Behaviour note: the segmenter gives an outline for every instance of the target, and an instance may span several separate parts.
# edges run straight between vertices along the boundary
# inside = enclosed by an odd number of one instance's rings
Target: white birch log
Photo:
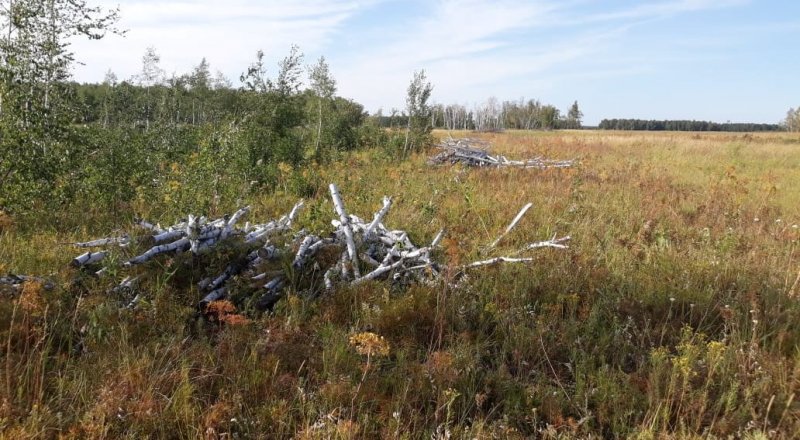
[[[330,291],[333,290],[333,276],[340,270],[338,262],[337,264],[329,268],[324,274],[323,279],[326,291]]]
[[[388,266],[381,266],[363,276],[356,279],[351,284],[358,284],[366,281],[375,279],[401,266],[405,261],[401,259]]]
[[[304,238],[299,247],[295,257],[293,261],[292,266],[296,269],[300,269],[304,265],[306,260],[312,253],[308,251],[314,243],[318,240],[318,237],[310,235]]]
[[[112,293],[121,293],[132,290],[135,284],[139,281],[139,276],[126,276],[120,283],[111,290]]]
[[[558,238],[554,235],[550,240],[542,241],[528,244],[522,251],[530,250],[538,248],[549,247],[561,249],[567,249],[569,245],[563,244],[569,241],[572,238],[569,236]]]
[[[281,276],[276,277],[263,286],[265,290],[272,292],[276,292],[282,288],[286,279],[281,275]]]
[[[250,206],[245,206],[235,212],[225,224],[223,229],[221,233],[221,239],[225,239],[229,236],[235,225],[240,219],[250,211]]]
[[[528,210],[532,207],[532,203],[528,203],[523,207],[509,225],[505,230],[493,243],[489,245],[489,249],[493,248],[514,228]]]
[[[511,160],[501,155],[489,155],[486,150],[488,143],[470,139],[463,139],[455,141],[444,141],[439,144],[442,152],[430,158],[427,163],[434,165],[448,163],[462,163],[468,166],[481,167],[510,167],[544,169],[551,168],[566,168],[575,165],[576,160],[563,160],[543,159],[539,157],[523,160]]]
[[[223,299],[227,293],[227,287],[224,286],[211,291],[200,301],[200,307],[206,307],[209,303]]]
[[[300,210],[304,205],[304,200],[301,199],[300,201],[296,203],[288,215],[286,225],[290,227],[292,223],[296,217]]]
[[[215,290],[222,286],[224,283],[236,273],[237,269],[235,265],[228,265],[224,271],[210,282],[204,289],[209,290]]]
[[[22,288],[23,284],[27,282],[32,282],[41,283],[46,290],[52,290],[54,286],[53,282],[47,279],[40,277],[27,275],[7,274],[9,275],[0,277],[0,285],[5,285],[10,287],[15,290]]]
[[[352,230],[350,227],[350,220],[346,212],[337,186],[332,183],[329,187],[336,212],[340,216],[341,227],[345,235],[348,255],[352,264],[352,269],[356,278],[360,277],[360,272],[358,265],[357,249],[356,248]]]
[[[198,282],[197,285],[200,290],[207,290],[208,286],[214,281],[211,277],[206,277]]]
[[[441,229],[432,241],[430,247],[432,249],[437,247],[443,238],[444,237],[445,229]]]
[[[247,243],[252,243],[257,241],[270,235],[276,230],[278,230],[278,226],[273,222],[269,223],[269,224],[261,226],[256,226],[252,232],[248,233],[245,237],[244,241]]]
[[[528,257],[523,258],[501,257],[497,257],[489,259],[475,262],[462,266],[462,269],[469,269],[483,266],[492,265],[500,263],[526,263],[531,262],[535,259]]]
[[[349,279],[348,263],[348,254],[346,249],[342,254],[338,264],[339,270],[340,268],[341,280],[345,280]]]
[[[112,244],[116,244],[120,246],[125,246],[130,242],[130,238],[127,234],[119,237],[111,237],[98,239],[85,242],[80,242],[72,243],[73,246],[80,248],[98,247],[107,246]]]
[[[127,261],[124,265],[125,267],[129,267],[133,265],[143,263],[151,259],[157,255],[165,252],[187,250],[190,246],[189,239],[185,237],[174,242],[167,244],[152,247],[144,253]]]
[[[186,227],[185,233],[190,245],[190,249],[193,254],[196,254],[198,250],[198,245],[199,243],[198,238],[200,234],[200,228],[201,226],[197,220],[194,215],[189,215]]]
[[[136,307],[140,301],[142,297],[142,293],[137,293],[131,301],[127,304],[126,308],[128,309],[132,309]]]
[[[362,253],[359,255],[361,260],[372,266],[377,267],[381,265],[382,264],[371,257],[371,256],[366,253]]]
[[[87,252],[76,257],[71,262],[72,266],[76,267],[80,267],[86,265],[95,263],[100,261],[108,255],[108,251],[101,251],[97,252]]]
[[[159,233],[163,232],[163,231],[160,226],[155,225],[143,219],[137,219],[136,221],[135,219],[135,224],[145,229],[151,230],[152,231],[158,234]]]
[[[181,229],[171,230],[163,231],[158,234],[153,236],[154,243],[158,243],[167,241],[172,241],[179,238],[185,236],[185,231]]]
[[[272,244],[268,244],[263,247],[257,250],[257,254],[258,258],[268,261],[279,259],[283,252]]]

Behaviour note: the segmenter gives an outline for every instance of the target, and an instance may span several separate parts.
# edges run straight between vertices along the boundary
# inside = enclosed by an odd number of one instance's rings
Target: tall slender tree
[[[408,87],[406,100],[407,118],[407,122],[406,135],[403,150],[404,157],[411,151],[423,148],[429,134],[432,128],[429,124],[430,118],[430,107],[428,103],[433,88],[427,78],[424,70],[414,72],[413,78]]]
[[[790,108],[787,113],[786,117],[784,121],[784,124],[787,130],[791,132],[800,131],[800,106],[796,109]]]
[[[317,132],[314,150],[314,156],[318,161],[322,159],[322,150],[320,147],[322,135],[323,117],[323,105],[327,108],[331,104],[336,91],[336,83],[330,72],[329,66],[324,57],[320,57],[316,64],[310,67],[309,72],[309,81],[311,90],[314,92],[317,102],[318,121],[317,122]]]
[[[579,108],[577,100],[576,100],[569,109],[567,117],[567,122],[570,128],[580,128],[583,115]]]

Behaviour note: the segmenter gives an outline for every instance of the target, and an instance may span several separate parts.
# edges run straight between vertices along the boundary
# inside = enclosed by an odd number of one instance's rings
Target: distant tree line
[[[603,119],[600,123],[598,128],[609,130],[665,131],[710,131],[745,132],[783,131],[785,128],[778,124],[748,123],[719,123],[707,121],[683,120],[652,120],[630,119]]]
[[[469,107],[461,104],[433,104],[430,108],[430,126],[437,129],[460,130],[495,131],[510,129],[522,129],[526,130],[541,129],[574,129],[581,128],[583,115],[576,100],[564,116],[556,106],[544,104],[534,99],[521,99],[517,101],[500,101],[494,97],[490,97],[485,101]],[[393,108],[387,116],[380,110],[373,116],[381,127],[399,127],[404,125],[407,118],[406,113]]]

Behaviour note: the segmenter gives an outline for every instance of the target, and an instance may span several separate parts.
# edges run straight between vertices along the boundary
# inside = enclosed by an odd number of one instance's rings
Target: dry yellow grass
[[[123,312],[97,281],[81,279],[65,268],[73,251],[61,243],[107,234],[108,225],[30,231],[17,226],[0,230],[0,261],[6,271],[52,276],[59,285],[52,293],[29,287],[25,295],[0,299],[0,340],[4,342],[0,396],[0,428],[7,436],[124,437],[181,437],[428,438],[449,433],[453,438],[599,438],[794,437],[800,430],[800,306],[797,302],[800,230],[800,136],[793,134],[653,133],[558,131],[468,135],[491,140],[494,150],[515,158],[538,156],[580,159],[578,168],[563,170],[429,168],[422,154],[396,164],[374,151],[356,152],[329,167],[304,171],[319,187],[297,222],[313,231],[326,232],[332,211],[324,184],[337,182],[349,211],[366,218],[379,207],[383,194],[396,197],[385,224],[408,230],[417,244],[429,241],[442,226],[449,230],[440,257],[455,264],[482,258],[481,248],[492,242],[527,201],[535,205],[498,248],[504,254],[557,232],[574,236],[569,250],[536,252],[534,265],[491,268],[474,273],[463,288],[419,286],[396,292],[383,283],[366,284],[311,301],[291,296],[270,315],[251,315],[249,325],[207,325],[192,319],[197,292],[157,276],[142,287],[147,298],[137,310]],[[255,216],[271,217],[287,210],[297,199],[286,187],[253,202]],[[152,200],[132,208],[153,218],[173,215],[165,205]],[[226,303],[217,313],[237,319],[243,312]],[[365,372],[364,343],[370,343],[369,369]]]

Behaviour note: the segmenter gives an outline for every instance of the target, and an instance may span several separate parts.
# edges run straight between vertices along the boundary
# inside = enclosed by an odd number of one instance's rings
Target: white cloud
[[[356,97],[370,109],[389,106],[402,107],[405,90],[413,71],[424,68],[434,86],[434,99],[440,102],[478,102],[491,95],[512,99],[521,95],[540,96],[559,81],[559,77],[575,78],[608,77],[611,72],[622,72],[622,76],[650,71],[647,65],[614,69],[604,67],[621,55],[609,51],[635,27],[649,21],[700,10],[721,8],[741,4],[744,0],[682,0],[651,2],[606,13],[583,12],[586,1],[559,2],[543,1],[441,0],[432,4],[426,18],[408,25],[394,36],[395,41],[385,46],[376,47],[344,60],[344,68],[335,71],[340,75],[340,89],[344,95]],[[607,57],[603,61],[597,60],[597,73],[589,66],[591,58]],[[563,73],[563,66],[580,65],[579,70]],[[499,95],[511,89],[510,96]]]
[[[424,68],[436,88],[434,92],[438,100],[443,100],[469,87],[499,80],[531,70],[530,62],[520,60],[508,60],[508,53],[519,52],[520,46],[528,46],[527,41],[508,38],[508,34],[545,26],[549,15],[554,9],[550,2],[534,1],[525,3],[506,1],[476,0],[445,0],[434,3],[426,17],[415,23],[410,23],[392,35],[393,40],[385,46],[373,48],[342,60],[343,68],[335,70],[340,75],[340,89],[344,95],[364,95],[363,103],[369,108],[374,109],[381,105],[402,106],[405,89],[413,71]],[[538,62],[548,62],[551,58],[564,55],[540,53],[534,56]],[[366,93],[362,93],[365,86],[371,89]]]
[[[141,0],[120,4],[122,18],[120,26],[128,30],[126,37],[110,35],[99,41],[75,40],[72,48],[83,65],[75,67],[75,76],[81,81],[100,81],[105,70],[110,69],[123,79],[130,77],[141,69],[141,57],[148,46],[154,46],[162,59],[162,66],[168,73],[189,71],[204,56],[210,61],[213,69],[220,69],[233,79],[253,60],[257,50],[262,49],[273,59],[283,56],[292,44],[298,44],[302,49],[316,51],[326,45],[347,19],[361,10],[373,5],[376,1],[345,0],[341,1],[306,0],[278,1],[237,0],[223,3],[215,0],[154,2]],[[106,2],[105,7],[115,7],[114,3]]]

